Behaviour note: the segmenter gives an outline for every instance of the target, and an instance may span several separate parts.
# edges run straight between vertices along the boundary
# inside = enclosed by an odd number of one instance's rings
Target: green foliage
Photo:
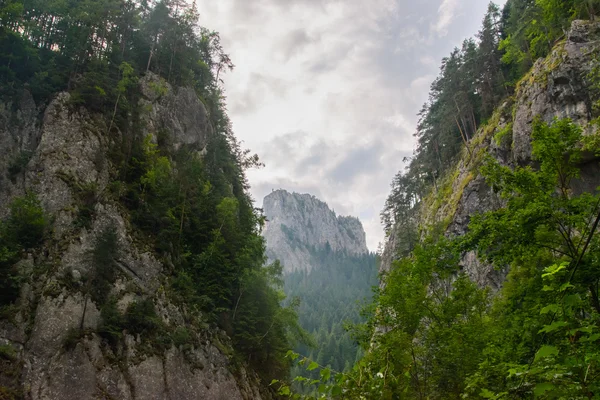
[[[305,392],[310,392],[310,395],[301,395],[297,393],[286,383],[276,379],[271,381],[270,386],[276,388],[278,395],[282,397],[288,397],[294,399],[318,399],[322,398],[335,399],[347,398],[347,391],[342,388],[346,383],[347,376],[341,373],[336,373],[329,368],[321,365],[305,357],[301,357],[299,353],[291,351],[287,352],[286,357],[293,362],[307,374],[316,374],[317,378],[313,379],[307,378],[301,375],[297,375],[293,380],[294,384],[298,385],[303,388]]]
[[[299,343],[310,343],[310,338],[298,322],[297,309],[299,305],[297,301],[291,301],[285,308],[280,305],[285,298],[281,288],[283,284],[281,277],[281,265],[276,262],[270,265],[255,271],[250,271],[243,275],[240,284],[239,292],[232,317],[234,346],[248,355],[248,360],[253,367],[260,371],[266,377],[286,378],[289,368],[289,363],[284,358],[290,344]]]
[[[10,304],[18,297],[20,285],[23,277],[19,273],[15,265],[18,261],[22,250],[30,249],[40,245],[45,236],[48,220],[38,200],[31,192],[22,197],[16,197],[9,206],[10,214],[7,220],[0,222],[0,305],[4,306]]]
[[[75,190],[78,202],[78,212],[75,223],[76,226],[89,229],[91,227],[95,213],[95,207],[97,200],[97,185],[94,183],[83,185],[78,185]]]
[[[353,339],[352,334],[343,328],[364,321],[360,314],[360,301],[370,301],[372,297],[372,287],[377,285],[376,257],[372,254],[358,255],[332,251],[328,245],[322,249],[307,249],[311,257],[310,264],[317,266],[310,271],[295,271],[285,275],[285,291],[290,299],[298,298],[300,302],[298,309],[299,324],[313,335],[316,347],[300,344],[293,350],[335,370],[342,371],[354,364],[362,352]],[[292,370],[292,378],[304,372],[296,365]]]
[[[499,130],[494,136],[494,140],[497,146],[498,145],[499,146],[505,144],[505,142],[511,138],[513,125],[512,126],[512,123],[506,125],[503,129]]]
[[[600,360],[598,322],[600,318],[600,306],[597,287],[600,277],[596,267],[600,251],[597,229],[600,218],[600,195],[590,193],[575,194],[571,185],[579,176],[578,164],[582,158],[582,130],[568,120],[556,120],[551,125],[535,120],[532,135],[532,153],[536,166],[509,168],[490,158],[480,170],[489,183],[506,201],[505,207],[472,217],[467,235],[456,238],[435,237],[423,241],[407,256],[396,262],[376,300],[376,308],[366,326],[367,332],[374,333],[377,326],[383,329],[364,345],[370,347],[367,356],[357,364],[346,380],[348,397],[393,398],[402,392],[402,398],[480,398],[503,399],[556,398],[593,398],[599,389]],[[492,299],[486,290],[477,287],[461,270],[458,256],[466,251],[477,251],[479,257],[503,269],[509,266],[510,271],[501,291]]]
[[[98,329],[98,333],[110,343],[114,348],[122,337],[125,326],[125,321],[117,306],[117,299],[111,296],[100,309],[101,319],[101,323]]]
[[[0,399],[5,400],[20,400],[24,398],[23,390],[20,384],[20,380],[22,371],[23,363],[19,360],[17,352],[11,345],[0,345]]]
[[[9,241],[11,241],[24,249],[32,248],[40,244],[44,237],[48,221],[40,204],[36,197],[33,193],[29,193],[22,197],[15,198],[10,205],[10,217],[5,223],[3,235]]]
[[[94,248],[89,252],[90,263],[92,268],[90,274],[87,278],[86,291],[98,306],[102,307],[108,299],[111,289],[117,277],[118,268],[116,264],[116,260],[118,256],[119,249],[117,233],[114,227],[109,227],[100,233],[95,242]]]
[[[60,91],[70,92],[70,108],[85,107],[95,120],[104,118],[114,181],[108,189],[109,194],[129,211],[135,242],[150,249],[168,266],[168,295],[192,314],[189,319],[196,321],[201,314],[207,322],[217,323],[235,337],[239,357],[250,361],[256,368],[282,377],[287,374],[288,366],[283,357],[293,338],[304,335],[298,326],[294,306],[282,307],[276,267],[265,268],[264,242],[260,235],[264,218],[253,205],[245,175],[245,169],[260,166],[259,158],[242,149],[233,134],[222,89],[222,75],[234,65],[222,46],[219,34],[198,26],[199,14],[194,2],[109,0],[70,2],[9,0],[0,4],[0,96],[11,100],[28,89],[39,106],[47,103]],[[134,304],[121,316],[110,293],[118,272],[118,242],[114,231],[108,230],[100,235],[89,257],[91,268],[82,291],[101,308],[102,323],[100,334],[116,347],[124,330],[150,338],[157,348],[164,348],[170,341],[169,334],[162,326],[149,299]],[[166,95],[170,87],[192,87],[206,106],[214,134],[209,136],[205,154],[200,156],[194,145],[171,146],[170,133],[163,130],[143,138],[143,108],[138,82],[147,71],[158,75],[160,79],[149,87],[158,96]],[[13,205],[15,216],[2,224],[0,243],[0,295],[3,305],[15,299],[19,277],[12,269],[22,249],[38,245],[42,240],[47,220],[30,196]],[[73,185],[72,179],[65,177],[77,195],[78,207],[77,226],[88,228],[92,225],[96,200],[102,195],[95,186]],[[11,166],[11,179],[15,179],[28,160],[24,153]],[[176,332],[174,341],[185,342],[184,332]]]
[[[189,346],[191,342],[192,338],[190,333],[188,329],[184,327],[181,327],[177,328],[172,336],[173,343],[177,348]]]
[[[149,299],[145,299],[140,301],[136,301],[129,305],[124,316],[125,325],[130,333],[149,336],[156,333],[163,325],[162,321],[156,313],[156,310],[153,301]]]
[[[470,152],[469,145],[475,136],[479,126],[491,117],[494,109],[506,99],[538,58],[547,56],[554,45],[564,34],[574,18],[593,18],[599,8],[595,0],[508,0],[501,11],[491,2],[476,40],[465,40],[460,48],[455,48],[450,55],[442,60],[440,76],[431,85],[429,98],[419,114],[420,118],[415,135],[419,140],[413,156],[405,159],[406,169],[395,176],[391,184],[392,189],[381,214],[382,221],[387,233],[396,224],[402,225],[397,232],[407,232],[407,222],[414,218],[426,194],[432,190],[437,192],[441,176],[446,176],[464,147]],[[508,135],[510,123],[494,135],[497,145]]]
[[[18,175],[22,172],[30,160],[32,155],[32,153],[28,151],[22,151],[13,159],[8,168],[9,179],[14,183],[16,183],[16,179]]]

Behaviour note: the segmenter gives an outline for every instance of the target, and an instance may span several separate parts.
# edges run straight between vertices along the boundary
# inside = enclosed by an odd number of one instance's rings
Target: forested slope
[[[599,212],[597,143],[598,91],[598,24],[592,21],[572,21],[576,16],[588,18],[594,4],[587,2],[508,1],[501,13],[491,5],[476,41],[468,41],[443,62],[441,76],[434,82],[417,130],[418,146],[408,168],[396,176],[382,217],[391,238],[387,251],[387,272],[371,323],[385,330],[373,337],[373,349],[360,367],[372,372],[383,371],[378,391],[383,398],[595,398],[600,395],[598,355],[598,259],[600,248],[596,230]]]
[[[402,399],[454,399],[469,398],[512,399],[555,398],[584,399],[600,397],[599,262],[600,183],[598,126],[600,26],[594,19],[598,4],[594,1],[508,0],[502,10],[491,4],[476,38],[467,40],[443,60],[440,75],[432,85],[428,102],[423,107],[416,133],[418,145],[405,170],[399,172],[392,183],[392,190],[381,217],[389,239],[382,258],[382,284],[371,308],[369,322],[353,331],[368,353],[350,372],[331,377],[331,371],[299,357],[304,367],[321,370],[321,382],[306,382],[337,398]]]
[[[315,347],[303,345],[297,346],[296,350],[319,363],[336,371],[349,371],[356,361],[361,359],[364,352],[345,329],[347,325],[361,323],[365,321],[360,314],[361,306],[372,299],[372,287],[377,285],[377,263],[375,255],[367,253],[360,255],[353,254],[343,251],[333,251],[329,246],[322,249],[311,249],[312,264],[316,266],[310,271],[294,271],[284,276],[285,290],[290,299],[298,298],[301,302],[298,308],[299,324],[314,336]],[[297,367],[292,372],[292,376],[301,375],[302,369]]]
[[[281,189],[272,192],[264,198],[263,207],[267,222],[264,230],[269,258],[282,262],[284,273],[284,289],[288,297],[287,303],[299,303],[297,310],[300,325],[312,335],[312,343],[301,343],[294,347],[296,351],[335,371],[349,371],[354,364],[364,353],[346,330],[346,325],[366,322],[360,314],[362,302],[371,300],[373,286],[377,285],[377,255],[368,252],[365,233],[361,221],[354,217],[336,215],[326,203],[309,194],[291,193]],[[301,377],[304,369],[296,364],[292,370],[292,378]],[[320,372],[314,371],[311,377],[318,378]]]
[[[258,165],[258,158],[239,148],[226,113],[221,78],[233,65],[221,46],[218,34],[200,26],[196,4],[177,0],[155,2],[123,0],[81,1],[30,1],[10,0],[0,3],[0,263],[0,399],[122,399],[271,398],[267,383],[273,378],[287,379],[290,362],[282,357],[302,334],[294,308],[283,308],[279,265],[266,266],[265,247],[260,233],[264,220],[249,198],[245,169]]]

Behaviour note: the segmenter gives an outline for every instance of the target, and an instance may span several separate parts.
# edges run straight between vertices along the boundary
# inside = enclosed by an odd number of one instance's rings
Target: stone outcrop
[[[593,98],[598,98],[597,90],[592,83],[590,76],[598,67],[597,56],[600,46],[600,22],[574,21],[566,39],[556,45],[549,57],[537,60],[530,72],[519,82],[514,96],[499,107],[486,126],[481,127],[475,137],[470,140],[470,153],[464,149],[454,169],[447,171],[446,178],[423,202],[419,211],[418,223],[424,233],[435,227],[443,229],[449,235],[463,235],[467,230],[471,215],[496,209],[505,204],[487,184],[479,172],[479,168],[485,155],[489,154],[504,165],[513,167],[533,164],[531,157],[531,136],[534,120],[538,118],[549,123],[556,118],[569,118],[584,129],[584,134],[594,133],[597,127],[589,122],[598,116],[593,104]],[[493,289],[501,288],[507,271],[497,269],[480,261],[472,251],[463,255],[461,264],[470,277],[481,286],[487,286]],[[582,161],[580,178],[573,183],[574,193],[594,191],[600,184],[600,168],[595,155],[591,154]],[[389,270],[399,244],[397,239],[398,233],[393,231],[390,235],[382,257],[381,271]]]
[[[352,254],[363,254],[368,252],[366,244],[366,236],[361,223],[357,218],[351,217],[338,216],[323,202],[311,195],[307,194],[290,193],[284,190],[277,190],[266,196],[263,202],[263,208],[267,221],[263,234],[266,240],[267,254],[270,260],[278,259],[283,263],[285,273],[297,270],[310,270],[315,267],[312,263],[308,248],[323,248],[328,245],[333,251],[346,251]]]
[[[109,156],[113,132],[109,136],[105,120],[82,109],[74,110],[69,103],[70,95],[62,92],[46,107],[37,107],[26,90],[17,105],[0,104],[0,196],[0,217],[5,217],[10,199],[30,191],[35,193],[52,223],[52,236],[41,251],[30,254],[17,265],[27,282],[22,287],[19,302],[0,318],[0,389],[8,389],[28,400],[74,400],[123,399],[128,400],[265,399],[271,396],[260,389],[257,375],[241,366],[232,367],[230,340],[224,332],[207,324],[202,330],[186,322],[203,317],[196,312],[172,303],[163,286],[165,266],[134,233],[126,211],[106,192],[115,172]],[[124,338],[118,346],[111,345],[98,334],[102,319],[99,308],[83,291],[84,277],[91,271],[90,253],[98,239],[109,229],[116,233],[118,277],[110,292],[118,301],[118,307],[123,312],[132,301],[151,300],[164,326],[170,329],[189,328],[190,344],[185,346],[170,345],[159,351],[139,336],[124,332]],[[161,141],[161,131],[168,131],[174,148],[191,145],[201,153],[213,133],[206,110],[192,89],[170,87],[155,76],[149,75],[141,81],[144,130],[157,141]],[[81,224],[82,193],[93,197],[92,218]]]

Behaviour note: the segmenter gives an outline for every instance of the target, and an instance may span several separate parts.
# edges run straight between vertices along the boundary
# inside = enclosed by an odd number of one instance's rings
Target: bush
[[[3,233],[4,238],[12,242],[16,247],[27,248],[32,248],[40,244],[43,239],[48,222],[40,203],[36,196],[31,192],[22,197],[17,198],[10,204],[10,216],[6,224],[5,230]]]
[[[11,163],[8,168],[9,177],[12,183],[16,183],[16,178],[23,170],[29,162],[33,154],[29,151],[21,151],[15,158]]]
[[[108,228],[100,234],[90,255],[92,267],[92,275],[88,284],[89,289],[89,293],[93,301],[100,306],[104,304],[108,298],[112,285],[116,279],[118,270],[115,261],[119,250],[117,234],[115,228]]]
[[[190,344],[192,338],[190,333],[188,329],[184,327],[179,327],[172,336],[173,343],[176,347],[187,346]]]
[[[115,346],[121,338],[124,327],[124,319],[118,309],[116,298],[112,297],[107,300],[107,302],[101,307],[101,314],[102,322],[98,330],[100,336],[108,340],[111,345]]]
[[[154,333],[162,326],[162,322],[156,313],[156,310],[153,302],[149,298],[141,301],[137,301],[131,304],[127,309],[125,316],[125,324],[129,332],[133,334],[150,335]]]
[[[10,206],[10,215],[7,221],[0,223],[0,305],[6,305],[12,303],[18,296],[22,278],[15,266],[20,257],[20,251],[25,248],[32,248],[41,244],[45,234],[47,224],[47,220],[37,198],[29,192],[26,196],[14,199]]]

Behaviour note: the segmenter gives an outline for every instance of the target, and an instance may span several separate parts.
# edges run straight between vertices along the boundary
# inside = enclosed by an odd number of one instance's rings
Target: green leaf
[[[562,292],[570,288],[575,288],[575,286],[568,282],[563,284],[562,284],[559,289],[560,292]]]
[[[330,379],[331,371],[329,368],[325,368],[326,369],[322,369],[320,372],[321,379],[324,381],[328,381]]]
[[[534,391],[534,397],[538,397],[544,394],[549,391],[554,390],[555,387],[556,386],[550,383],[539,383],[535,386]]]
[[[551,312],[555,313],[556,312],[560,309],[560,306],[557,304],[551,304],[547,306],[542,308],[542,309],[540,312],[540,314],[546,314]]]
[[[578,305],[580,299],[578,295],[573,294],[564,297],[563,302],[566,306],[572,307]]]
[[[496,397],[496,395],[492,392],[487,389],[483,388],[479,395],[484,398],[491,399]]]
[[[312,361],[306,369],[309,371],[311,371],[317,369],[319,366],[316,362]]]
[[[326,393],[328,390],[328,386],[324,384],[320,384],[318,388],[318,392],[321,393]]]
[[[559,353],[558,349],[554,346],[548,345],[543,345],[538,351],[535,356],[534,361],[535,362],[536,362],[542,358],[554,356],[557,356]]]
[[[290,395],[290,388],[287,386],[282,386],[279,390],[279,394],[282,395]]]
[[[342,394],[342,388],[338,385],[334,385],[336,386],[333,386],[331,394],[333,395],[331,396],[338,396]]]
[[[588,337],[581,338],[580,341],[583,342],[594,342],[600,339],[600,334],[596,333]]]
[[[561,328],[569,325],[566,321],[556,321],[549,325],[546,325],[541,329],[537,332],[540,333],[544,333],[544,332],[548,333],[556,331]]]
[[[279,380],[275,379],[273,379],[269,385],[269,386],[274,385],[274,384],[279,382]]]

